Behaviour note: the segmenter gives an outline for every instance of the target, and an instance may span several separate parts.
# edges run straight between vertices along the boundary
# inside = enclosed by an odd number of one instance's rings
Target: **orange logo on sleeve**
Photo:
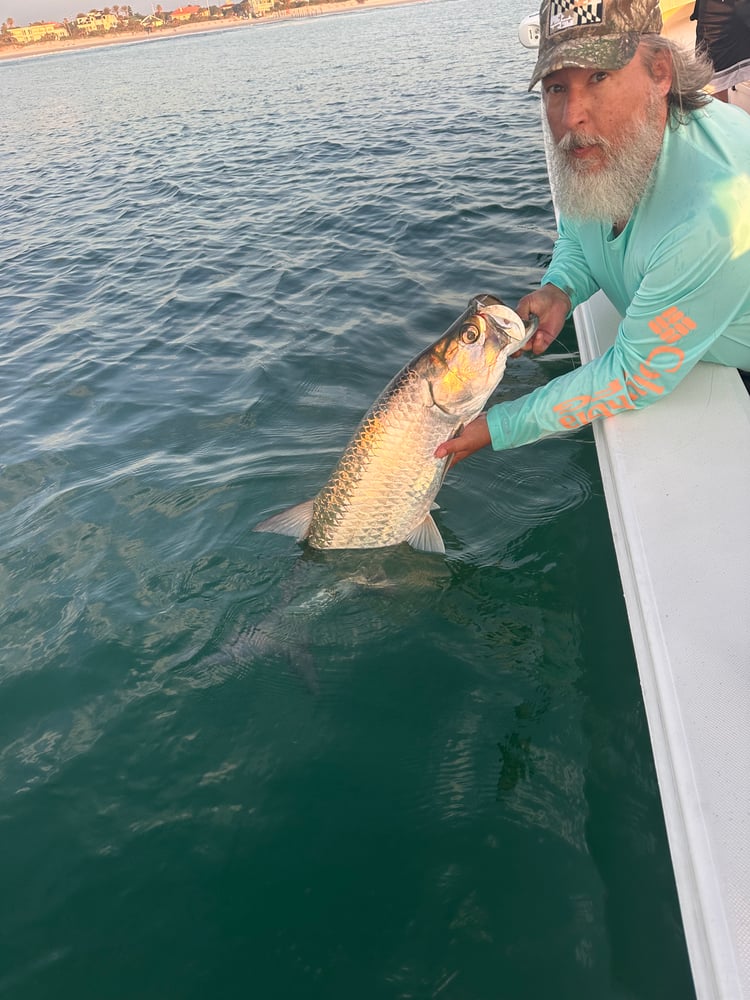
[[[648,324],[652,331],[664,342],[671,344],[676,342],[696,328],[696,323],[688,316],[675,307],[670,307]]]
[[[608,417],[623,409],[636,409],[620,380],[613,380],[608,386],[592,395],[578,396],[553,406],[553,411],[559,414],[558,419],[560,424],[564,429],[569,430],[585,425],[600,417]]]
[[[582,395],[560,402],[552,407],[562,429],[569,430],[584,426],[601,417],[609,417],[622,410],[635,409],[638,401],[649,394],[658,396],[665,392],[664,376],[678,371],[684,362],[685,354],[681,348],[674,345],[698,326],[695,322],[676,307],[670,307],[647,324],[662,342],[651,349],[647,357],[639,363],[638,368],[624,374],[624,380],[615,379],[602,389],[592,395]]]

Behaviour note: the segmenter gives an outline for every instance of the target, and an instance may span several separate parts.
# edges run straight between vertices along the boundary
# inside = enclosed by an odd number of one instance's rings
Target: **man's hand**
[[[482,413],[472,421],[465,426],[459,435],[439,445],[433,454],[435,458],[451,457],[449,467],[468,457],[476,451],[490,444],[491,440],[487,422],[486,414]]]
[[[516,310],[523,321],[528,321],[530,313],[536,315],[540,321],[534,335],[521,351],[531,351],[535,354],[542,354],[562,330],[566,317],[571,308],[571,301],[566,293],[553,284],[546,284],[520,300]],[[517,357],[523,353],[519,351],[512,356]]]

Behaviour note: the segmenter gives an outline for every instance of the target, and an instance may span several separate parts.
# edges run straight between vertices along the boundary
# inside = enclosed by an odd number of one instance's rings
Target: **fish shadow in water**
[[[416,608],[431,604],[450,584],[451,572],[443,557],[414,552],[409,546],[404,544],[388,548],[360,550],[316,550],[306,546],[290,572],[282,581],[277,603],[264,615],[256,615],[255,622],[233,631],[228,638],[218,640],[221,648],[200,660],[195,671],[207,687],[240,676],[255,668],[272,666],[293,671],[315,695],[320,691],[320,672],[326,660],[353,658],[364,643],[372,643],[381,633],[408,626]],[[236,606],[228,617],[234,622],[244,617],[242,606]],[[318,649],[317,661],[310,648]],[[210,644],[216,647],[216,636]]]

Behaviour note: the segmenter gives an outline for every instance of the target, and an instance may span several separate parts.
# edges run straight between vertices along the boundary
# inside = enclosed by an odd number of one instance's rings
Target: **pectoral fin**
[[[287,509],[259,523],[253,530],[265,532],[271,532],[291,536],[300,541],[307,537],[313,516],[313,500],[309,500]]]
[[[418,551],[428,552],[441,554],[445,554],[445,547],[439,531],[431,515],[429,513],[425,518],[411,533],[405,540],[409,544]]]

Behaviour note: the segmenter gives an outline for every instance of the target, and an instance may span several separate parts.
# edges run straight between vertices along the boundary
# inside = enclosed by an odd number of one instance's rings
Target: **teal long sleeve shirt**
[[[543,280],[567,291],[574,308],[602,288],[622,317],[614,345],[600,357],[517,400],[496,405],[486,414],[494,450],[514,447],[586,425],[596,419],[647,406],[667,395],[700,360],[750,370],[750,114],[713,100],[706,108],[690,114],[685,124],[668,124],[649,190],[618,237],[602,223],[576,223],[562,218],[552,260]]]

